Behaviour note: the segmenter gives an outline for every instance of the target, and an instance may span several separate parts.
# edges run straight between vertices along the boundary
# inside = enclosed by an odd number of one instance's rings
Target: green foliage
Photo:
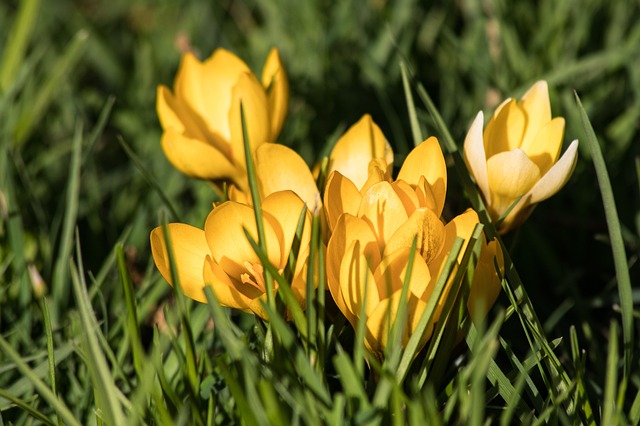
[[[484,424],[488,423],[637,424],[640,420],[638,296],[640,241],[640,44],[639,4],[620,0],[418,2],[414,0],[327,1],[257,0],[198,2],[26,0],[0,2],[0,424],[148,424]],[[217,47],[232,49],[258,71],[270,47],[279,47],[291,83],[290,111],[280,140],[316,162],[341,132],[364,113],[371,113],[390,141],[399,160],[426,135],[437,135],[451,167],[445,217],[473,205],[482,220],[458,270],[452,263],[461,246],[457,246],[433,294],[440,294],[450,273],[455,285],[444,302],[448,309],[423,349],[415,333],[405,348],[390,346],[384,360],[376,359],[363,348],[364,325],[353,331],[327,294],[324,271],[311,261],[308,276],[317,286],[304,313],[295,302],[284,275],[266,265],[281,287],[268,307],[270,323],[220,307],[207,289],[208,304],[197,304],[170,287],[158,274],[149,255],[149,231],[167,218],[201,226],[216,196],[206,183],[189,180],[171,167],[160,149],[160,128],[155,111],[156,85],[171,85],[182,51],[191,49],[202,59]],[[554,114],[567,118],[566,139],[580,138],[580,160],[566,189],[539,207],[521,230],[500,240],[506,259],[503,293],[486,323],[461,322],[469,290],[464,275],[480,232],[497,237],[459,152],[468,125],[479,109],[489,112],[505,97],[517,97],[535,80],[548,79]],[[310,259],[325,262],[320,219],[313,217]],[[436,306],[430,302],[417,328],[424,331]],[[259,257],[266,259],[263,241],[250,241]]]

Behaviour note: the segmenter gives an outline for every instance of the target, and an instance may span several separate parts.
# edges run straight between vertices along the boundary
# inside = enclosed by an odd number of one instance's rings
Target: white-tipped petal
[[[530,198],[528,203],[533,204],[538,203],[550,197],[559,191],[568,181],[575,167],[577,161],[578,145],[578,140],[574,140],[570,145],[566,151],[553,167],[533,186],[525,198]]]
[[[464,156],[468,166],[478,185],[481,190],[485,200],[490,200],[490,196],[487,171],[486,156],[483,139],[483,114],[481,110],[477,115],[469,129],[464,144]]]

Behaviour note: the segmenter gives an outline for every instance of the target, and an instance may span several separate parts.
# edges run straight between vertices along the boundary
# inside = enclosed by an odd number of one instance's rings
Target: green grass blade
[[[0,336],[0,348],[3,354],[13,361],[18,369],[34,386],[38,392],[51,406],[63,420],[66,424],[74,426],[80,426],[80,424],[69,409],[62,400],[58,399],[49,388],[29,367],[23,359],[11,346],[4,338]]]
[[[261,201],[253,156],[253,152],[250,143],[247,128],[247,124],[243,105],[241,101],[240,108],[245,156],[247,175],[251,197],[252,200],[258,235],[258,243],[264,253],[267,253],[267,247],[262,216]],[[270,274],[265,267],[264,269],[266,287],[267,301],[268,305],[275,310],[276,306],[274,290],[271,284]]]
[[[64,221],[60,239],[60,246],[56,263],[54,269],[52,287],[52,321],[55,327],[60,321],[60,312],[64,311],[67,306],[70,293],[69,280],[69,259],[71,256],[73,241],[73,236],[78,213],[78,209],[80,189],[81,157],[83,137],[82,125],[79,122],[76,126],[73,142],[73,148],[68,182],[67,184]]]
[[[137,309],[134,289],[127,268],[122,244],[117,244],[115,249],[121,281],[123,286],[125,301],[127,309],[127,328],[130,341],[134,367],[139,380],[142,380],[144,376],[143,372],[143,368],[145,360],[144,350],[143,350],[138,326]]]
[[[100,330],[92,308],[83,274],[82,258],[79,253],[79,242],[77,242],[78,252],[78,269],[75,265],[75,262],[71,261],[71,275],[74,293],[83,329],[84,340],[88,357],[86,361],[91,377],[96,400],[96,405],[107,424],[124,424],[125,418],[118,397],[119,392],[108,366],[97,337]]]
[[[415,147],[423,141],[422,134],[413,97],[410,86],[407,67],[403,61],[400,64],[403,86],[409,117],[413,140]]]
[[[56,425],[50,419],[29,405],[28,403],[21,399],[2,389],[0,389],[0,398],[4,398],[12,402],[15,406],[19,408],[34,418],[42,422],[47,425],[52,426]],[[3,425],[2,421],[2,417],[0,413],[0,425]],[[61,418],[58,424],[61,424]]]
[[[34,28],[36,23],[40,7],[40,0],[25,0],[20,3],[18,15],[14,22],[8,37],[8,44],[5,46],[0,69],[0,93],[4,93],[13,82],[20,67],[26,52],[29,40],[35,32]]]
[[[624,375],[628,378],[632,371],[634,334],[633,311],[633,301],[631,284],[622,234],[613,192],[605,161],[596,136],[588,116],[582,105],[579,96],[575,92],[575,97],[585,133],[587,143],[589,147],[594,164],[604,208],[611,244],[616,274],[621,309],[622,319],[624,354]]]
[[[617,416],[616,407],[616,400],[617,398],[616,391],[618,383],[618,363],[619,359],[618,348],[618,329],[616,321],[612,321],[609,332],[609,342],[606,374],[604,394],[602,405],[602,413],[601,424],[608,425],[619,424],[616,420]]]

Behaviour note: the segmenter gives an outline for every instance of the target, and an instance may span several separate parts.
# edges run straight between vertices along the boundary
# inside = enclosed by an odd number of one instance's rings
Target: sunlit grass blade
[[[88,357],[86,361],[91,377],[96,400],[96,406],[100,411],[100,416],[109,424],[124,424],[125,418],[118,397],[118,390],[115,384],[96,335],[100,330],[89,299],[83,275],[80,271],[84,270],[80,253],[79,242],[75,242],[78,249],[78,265],[77,269],[75,262],[71,261],[71,279],[83,330],[83,339]]]
[[[428,326],[432,324],[432,320],[439,300],[452,273],[457,263],[457,257],[462,248],[463,240],[458,237],[453,244],[450,252],[444,264],[444,266],[425,309],[412,335],[409,339],[397,369],[396,378],[399,382],[404,380],[408,371],[410,365],[419,349],[420,342],[426,331]]]
[[[0,389],[0,398],[4,398],[12,402],[16,406],[35,419],[40,421],[47,425],[52,426],[56,424],[43,414],[34,408],[25,401],[2,389]],[[0,425],[2,425],[2,419],[0,414]],[[61,424],[61,419],[58,424]]]
[[[335,367],[342,385],[343,390],[347,399],[347,406],[351,405],[357,401],[357,406],[351,408],[355,411],[361,410],[369,408],[370,404],[366,392],[363,385],[363,381],[352,362],[348,354],[342,350],[340,348],[337,353],[333,358],[333,363]]]
[[[68,181],[66,191],[66,196],[64,220],[60,238],[60,245],[53,275],[52,290],[52,321],[55,326],[60,322],[60,314],[68,305],[68,301],[70,293],[69,282],[69,260],[72,250],[74,229],[75,229],[78,212],[80,189],[81,157],[83,138],[83,129],[79,121],[76,127],[73,142],[73,148]]]
[[[421,143],[423,139],[413,97],[410,86],[407,68],[404,62],[400,62],[403,86],[411,128],[414,145],[416,146]]]
[[[138,325],[137,308],[134,290],[127,268],[125,261],[122,244],[117,244],[115,250],[118,263],[118,268],[124,291],[125,300],[127,308],[127,328],[130,341],[134,367],[140,381],[144,377],[143,368],[145,360],[144,352],[142,347]]]
[[[602,405],[602,413],[601,424],[608,425],[619,424],[619,420],[616,405],[618,381],[618,364],[619,360],[618,347],[618,328],[616,322],[612,320],[609,331],[609,341],[607,363],[604,394]]]
[[[240,109],[244,148],[246,169],[250,192],[256,223],[258,243],[264,253],[267,253],[267,246],[262,215],[261,201],[253,156],[253,152],[248,135],[246,118],[243,104],[240,101]],[[264,277],[266,285],[267,302],[275,311],[276,305],[274,291],[271,281],[270,274],[265,267],[264,272]]]
[[[51,390],[29,367],[23,359],[1,335],[0,338],[0,348],[3,354],[11,360],[25,377],[31,382],[37,391],[51,406],[63,420],[66,424],[74,426],[80,426],[80,424],[63,401],[56,397]]]
[[[596,172],[606,218],[615,268],[620,302],[622,319],[624,353],[623,357],[625,377],[628,378],[632,371],[634,334],[633,311],[633,301],[631,283],[620,223],[610,180],[603,154],[588,116],[582,105],[578,94],[574,93],[585,134],[586,140],[590,150]]]
[[[7,44],[4,48],[4,53],[0,62],[0,94],[6,91],[8,87],[12,84],[21,65],[31,37],[35,32],[34,27],[36,23],[40,7],[40,0],[25,0],[20,3],[18,15],[14,21],[7,40]]]

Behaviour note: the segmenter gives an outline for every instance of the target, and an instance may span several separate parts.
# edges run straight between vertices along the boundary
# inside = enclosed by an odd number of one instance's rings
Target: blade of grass
[[[83,339],[85,343],[88,358],[86,363],[90,374],[96,401],[96,405],[107,424],[124,424],[125,418],[118,400],[118,389],[113,380],[105,358],[96,335],[100,330],[90,302],[84,277],[79,271],[84,271],[80,253],[78,237],[75,245],[78,249],[78,268],[73,260],[70,261],[72,283],[83,330]]]
[[[602,413],[601,424],[608,425],[618,424],[617,420],[616,398],[617,400],[616,390],[618,383],[618,363],[619,359],[618,348],[618,328],[616,322],[612,320],[609,331],[609,341],[604,393],[602,405]]]
[[[63,420],[66,424],[74,426],[80,426],[80,424],[63,401],[56,397],[46,384],[33,372],[23,359],[1,335],[0,338],[0,348],[3,354],[11,360],[25,377],[33,384],[37,391],[51,406]]]
[[[12,402],[16,406],[34,418],[42,422],[47,425],[52,426],[56,424],[43,414],[32,407],[25,401],[0,388],[0,398],[4,398]],[[0,413],[0,425],[3,425],[1,415]],[[61,424],[62,420],[60,419],[58,424]]]
[[[53,273],[52,292],[52,321],[55,327],[60,321],[59,315],[67,308],[70,293],[69,280],[69,259],[71,256],[73,241],[73,234],[77,219],[80,187],[81,161],[81,157],[83,138],[82,124],[79,121],[76,126],[73,142],[73,147],[69,177],[66,190],[66,196],[64,220],[63,226],[60,238],[60,246]]]
[[[14,80],[23,60],[31,36],[37,32],[34,29],[39,11],[40,7],[40,0],[26,0],[21,2],[19,10],[8,37],[1,63],[0,72],[0,93],[4,93]]]
[[[600,146],[588,116],[577,93],[574,92],[575,97],[585,133],[586,138],[594,164],[604,208],[610,238],[617,281],[621,308],[624,352],[624,374],[627,379],[632,372],[634,330],[633,315],[633,302],[631,284],[622,234],[613,192],[606,165]]]
[[[422,134],[419,123],[414,101],[409,83],[409,80],[407,68],[404,62],[401,62],[400,65],[402,77],[403,87],[405,96],[412,134],[414,145],[416,146],[422,142]]]

